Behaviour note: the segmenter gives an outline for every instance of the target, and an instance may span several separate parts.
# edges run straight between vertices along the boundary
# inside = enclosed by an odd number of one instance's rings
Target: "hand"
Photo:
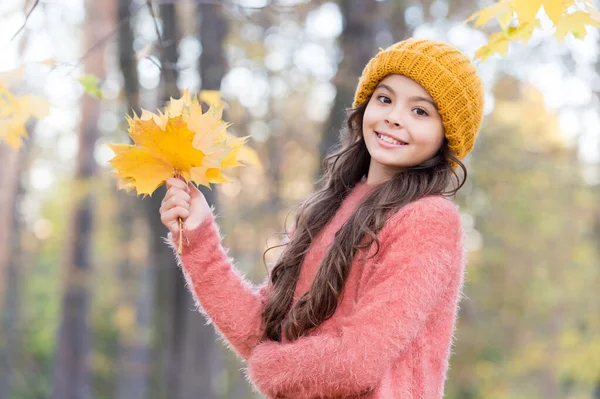
[[[160,209],[161,221],[170,231],[174,236],[179,234],[179,217],[184,221],[184,230],[192,230],[199,226],[212,211],[207,202],[203,194],[191,183],[187,184],[179,178],[168,178],[166,182],[167,191],[161,205]]]

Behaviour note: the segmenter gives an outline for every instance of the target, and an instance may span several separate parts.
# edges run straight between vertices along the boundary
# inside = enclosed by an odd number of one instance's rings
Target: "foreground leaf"
[[[223,183],[228,181],[222,170],[243,165],[237,160],[248,137],[236,138],[227,133],[228,124],[222,120],[222,108],[212,107],[204,114],[198,99],[190,97],[189,92],[184,92],[180,99],[171,99],[164,109],[156,114],[145,110],[140,117],[128,118],[129,126],[129,134],[135,145],[112,144],[106,145],[116,153],[110,163],[114,167],[119,189],[136,189],[138,195],[150,195],[169,177],[180,176],[186,180],[210,187],[210,183]]]

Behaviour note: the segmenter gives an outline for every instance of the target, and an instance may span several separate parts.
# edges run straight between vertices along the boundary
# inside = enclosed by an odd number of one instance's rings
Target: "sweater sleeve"
[[[381,247],[373,266],[373,273],[355,307],[356,311],[341,321],[340,327],[333,332],[305,336],[289,343],[267,341],[255,347],[248,362],[248,377],[262,392],[273,397],[305,399],[350,396],[372,391],[383,376],[385,371],[418,335],[430,313],[436,306],[460,269],[459,265],[462,260],[462,230],[456,205],[441,197],[430,197],[418,201],[392,217],[380,235]]]
[[[184,243],[181,256],[177,254],[178,238],[169,233],[167,241],[174,251],[185,278],[188,288],[194,297],[198,309],[208,319],[208,324],[212,323],[217,331],[233,351],[243,359],[247,359],[252,349],[258,342],[261,333],[262,313],[264,307],[267,290],[267,280],[257,289],[242,276],[240,272],[232,263],[222,245],[218,227],[214,220],[214,216],[210,214],[198,227],[190,231],[186,231],[187,239]]]

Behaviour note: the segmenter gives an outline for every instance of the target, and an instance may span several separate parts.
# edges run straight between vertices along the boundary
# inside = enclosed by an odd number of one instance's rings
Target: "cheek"
[[[442,145],[444,138],[444,130],[437,125],[429,126],[423,130],[424,135],[423,133],[420,137],[419,143],[424,146],[434,148],[438,148]]]
[[[363,139],[368,140],[370,139],[370,133],[374,127],[374,121],[372,117],[369,117],[366,113],[363,117],[362,126],[362,131]]]
[[[440,120],[435,126],[433,131],[435,132],[434,136],[432,140],[438,147],[441,146],[444,140],[445,136],[445,130]]]
[[[363,116],[363,123],[362,121],[363,128],[367,127],[368,126],[372,123],[373,115],[372,117],[372,112],[369,112],[367,108]]]
[[[380,112],[379,106],[378,108],[376,104],[372,102],[376,100],[371,99],[366,108],[363,117],[363,125],[367,125],[371,124],[376,121],[379,116],[378,117],[378,112]]]

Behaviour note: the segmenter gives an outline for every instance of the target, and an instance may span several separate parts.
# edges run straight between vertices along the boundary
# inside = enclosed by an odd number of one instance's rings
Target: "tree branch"
[[[148,7],[150,14],[153,19],[156,33],[159,43],[161,50],[161,52],[164,47],[164,45],[161,33],[159,28],[157,19],[152,6],[152,0],[146,0],[146,6]]]
[[[16,33],[12,36],[11,41],[14,40],[17,35],[24,29],[29,18],[34,9],[38,6],[39,2],[39,0],[35,0],[35,1],[32,7],[26,15],[25,20],[22,26],[18,29]]]
[[[67,76],[74,72],[79,65],[94,51],[108,42],[111,37],[113,37],[122,25],[129,22],[132,17],[143,7],[148,7],[150,14],[153,18],[162,58],[164,59],[164,46],[167,45],[163,39],[159,28],[157,19],[152,6],[152,0],[146,0],[146,2],[138,6],[134,12],[129,16],[119,21],[115,29],[110,32],[95,43],[83,54],[75,64],[67,62],[55,64],[52,69],[55,69],[60,66],[69,66],[73,68],[67,75]],[[269,0],[265,6],[261,7],[242,6],[236,4],[230,0],[193,0],[197,4],[203,4],[216,5],[225,7],[252,10],[269,9],[273,11],[288,11],[299,8],[299,6],[284,6],[273,4],[275,0]],[[34,4],[28,12],[25,21],[18,31],[13,35],[12,40],[24,29],[30,16],[33,11],[39,4],[41,0],[35,0]],[[175,3],[178,0],[159,0],[154,2],[159,5]],[[175,66],[162,67],[153,60],[149,58],[159,69],[173,70],[178,68]],[[316,5],[321,4],[324,0],[315,0]],[[245,19],[250,19],[248,15],[244,15]]]
[[[158,24],[158,20],[154,12],[152,5],[152,0],[146,0],[146,5],[154,22],[155,29],[159,45],[160,57],[160,63],[165,66],[160,66],[154,62],[160,70],[165,72],[165,74],[173,74],[174,70],[178,67],[165,64],[167,63],[167,57],[165,56],[165,52],[166,44],[161,34]],[[174,75],[172,75],[173,80],[176,80]],[[171,43],[168,44],[171,45]]]
[[[73,73],[78,66],[94,51],[106,43],[112,37],[117,33],[121,26],[130,21],[131,17],[141,9],[145,4],[140,6],[129,16],[120,20],[115,28],[99,40],[92,45],[79,59],[76,64],[65,63],[62,65],[70,65],[73,69],[66,75],[68,76]]]

